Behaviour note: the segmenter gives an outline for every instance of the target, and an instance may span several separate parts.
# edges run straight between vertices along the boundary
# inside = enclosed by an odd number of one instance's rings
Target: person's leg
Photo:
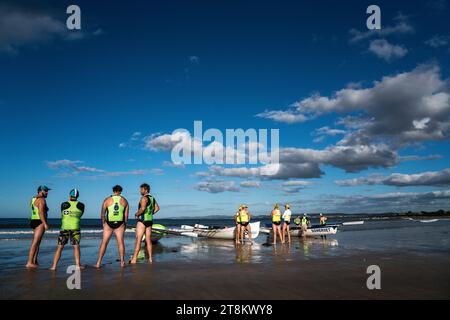
[[[61,256],[61,254],[64,248],[64,245],[60,244],[58,244],[57,248],[54,255],[53,263],[50,269],[51,270],[56,270],[57,265]]]
[[[251,227],[249,223],[247,226],[249,241],[250,239],[250,243],[252,242],[252,238]]]
[[[286,223],[283,223],[282,234],[282,238],[285,242],[286,230],[286,225],[287,227]]]
[[[287,233],[288,237],[288,242],[290,245],[291,241],[290,228],[290,225],[287,225],[286,228]]]
[[[139,252],[143,236],[144,236],[145,230],[145,225],[141,222],[137,222],[136,227],[136,241],[134,251],[132,258],[129,262],[129,263],[134,264],[137,262],[137,259]]]
[[[245,231],[246,227],[243,225],[241,225],[241,233],[240,231],[241,237],[241,243],[244,244],[245,235]]]
[[[113,231],[113,230],[111,227],[110,228],[106,222],[103,226],[103,233],[101,245],[100,244],[98,259],[96,264],[96,268],[100,268],[101,267],[101,263],[107,247],[109,241],[112,235]]]
[[[273,234],[274,239],[273,240],[273,244],[276,245],[277,237],[277,232],[276,225],[274,224],[272,224]]]
[[[33,238],[31,246],[30,245],[28,260],[26,266],[28,268],[35,268],[39,265],[36,264],[37,260],[37,255],[39,248],[40,242],[42,238],[45,231],[44,225],[42,224],[37,227],[34,230]]]
[[[120,259],[120,263],[121,267],[124,267],[125,265],[124,257],[125,255],[124,238],[125,228],[125,223],[118,228],[114,230],[118,246],[119,253]]]
[[[281,225],[278,225],[277,228],[279,235],[281,243],[284,244],[284,239],[282,237],[281,229]]]
[[[80,259],[81,261],[80,246],[78,245],[74,245],[74,250],[75,264],[77,267],[81,267],[81,264]]]
[[[151,234],[152,230],[151,227],[147,227],[145,230],[145,238],[148,255],[148,259],[149,263],[152,263],[152,249]]]

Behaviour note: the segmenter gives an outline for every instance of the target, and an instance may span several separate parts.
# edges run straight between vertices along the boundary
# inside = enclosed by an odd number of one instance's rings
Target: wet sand
[[[99,270],[88,268],[82,271],[81,290],[68,290],[65,283],[68,276],[62,266],[56,273],[45,270],[21,270],[4,272],[0,277],[1,283],[0,299],[173,299],[177,300],[196,299],[269,299],[273,300],[282,299],[450,299],[450,255],[436,254],[406,254],[390,252],[388,253],[373,253],[331,257],[299,261],[273,261],[256,264],[236,263],[226,264],[199,262],[161,262],[150,265],[142,263],[134,266],[128,266],[122,270],[114,264],[106,266]],[[373,263],[381,267],[381,290],[368,290],[366,286],[367,277],[366,268]]]

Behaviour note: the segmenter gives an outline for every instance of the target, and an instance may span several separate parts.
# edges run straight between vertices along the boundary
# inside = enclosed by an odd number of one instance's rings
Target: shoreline
[[[262,264],[252,264],[238,263],[228,264],[197,262],[162,262],[151,265],[141,264],[120,269],[117,264],[108,265],[99,270],[89,267],[81,272],[81,290],[67,290],[66,281],[69,275],[65,273],[65,266],[61,266],[55,274],[45,269],[35,270],[16,270],[0,276],[2,282],[0,299],[87,299],[91,300],[104,299],[168,299],[172,300],[195,299],[203,300],[220,299],[226,300],[243,299],[260,299],[264,300],[295,299],[450,299],[450,255],[431,253],[426,255],[410,253],[391,252],[389,253],[372,253],[333,257],[317,258],[304,261],[273,261]],[[367,290],[366,283],[368,276],[367,267],[372,264],[379,265],[381,269],[381,290]]]

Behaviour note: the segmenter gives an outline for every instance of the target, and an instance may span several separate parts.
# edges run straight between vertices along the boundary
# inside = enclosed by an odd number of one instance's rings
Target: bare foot
[[[136,259],[132,259],[128,261],[128,264],[136,264],[137,263]]]
[[[124,268],[125,266],[125,262],[123,261],[122,260],[120,264],[121,268]]]
[[[48,270],[52,271],[56,271],[56,266],[53,266]]]
[[[101,264],[99,263],[97,263],[94,267],[98,269],[102,268],[101,267]]]
[[[84,265],[77,265],[76,268],[80,270],[83,270],[87,267]]]
[[[150,265],[151,264],[153,263],[151,257],[148,261]]]
[[[272,245],[276,245],[276,242],[273,242]]]
[[[38,268],[38,265],[33,263],[27,263],[26,266],[26,268],[34,268],[32,269],[37,268]]]

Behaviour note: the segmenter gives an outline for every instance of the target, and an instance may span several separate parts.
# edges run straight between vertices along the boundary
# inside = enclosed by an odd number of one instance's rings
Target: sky
[[[0,218],[25,218],[29,216],[28,203],[39,185],[45,184],[52,188],[48,200],[50,217],[59,217],[58,205],[67,199],[70,188],[78,188],[89,218],[99,218],[101,204],[116,183],[122,185],[132,210],[136,210],[141,182],[148,182],[161,208],[160,217],[231,215],[242,202],[255,214],[268,214],[275,203],[291,204],[293,212],[323,212],[368,213],[450,209],[450,147],[450,2],[445,0],[421,1],[376,1],[381,10],[381,30],[368,30],[366,9],[373,1],[104,1],[0,1],[0,109],[2,114],[0,173],[2,184]],[[203,129],[279,129],[279,164],[277,173],[271,176],[262,175],[264,165],[175,164],[170,160],[174,129],[184,128],[193,134],[194,121],[202,121]],[[81,8],[81,30],[68,30],[66,8],[73,3]]]

